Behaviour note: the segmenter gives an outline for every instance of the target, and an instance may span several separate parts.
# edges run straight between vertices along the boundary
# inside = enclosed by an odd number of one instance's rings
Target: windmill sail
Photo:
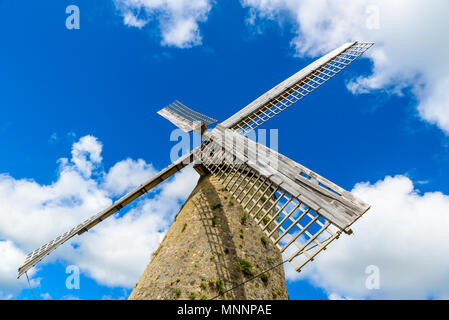
[[[191,109],[176,100],[176,101],[164,108],[157,112],[162,116],[174,124],[179,128],[186,132],[196,130],[203,124],[208,126],[217,122],[217,120],[202,114]]]
[[[275,152],[268,152],[267,148],[231,130],[227,130],[219,125],[211,132],[205,132],[206,142],[196,151],[201,159],[204,166],[217,178],[242,206],[246,214],[261,227],[267,237],[277,246],[287,259],[298,271],[344,231],[350,233],[349,227],[369,209],[369,205],[358,199],[342,188],[330,182],[284,156],[280,159],[282,164],[276,167],[270,164],[280,155]],[[309,178],[302,176],[306,171]]]
[[[220,124],[225,127],[238,131],[244,134],[248,133],[300,100],[319,87],[333,77],[361,55],[373,45],[373,43],[350,42],[345,44],[315,61],[258,98],[229,118]]]
[[[183,156],[173,163],[155,175],[147,181],[115,202],[109,207],[93,216],[82,223],[28,254],[25,259],[24,263],[19,267],[18,274],[18,278],[22,275],[53,251],[58,247],[74,236],[79,235],[87,231],[113,214],[117,212],[122,208],[146,193],[150,190],[182,169],[193,160],[193,150],[191,152]]]

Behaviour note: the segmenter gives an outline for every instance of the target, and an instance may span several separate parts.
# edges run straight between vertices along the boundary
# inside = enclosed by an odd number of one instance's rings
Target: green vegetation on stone
[[[224,284],[223,280],[219,279],[215,281],[217,282],[215,283],[217,288],[217,292],[218,294],[222,294],[224,291]]]
[[[247,218],[247,214],[248,213],[244,212],[241,217],[241,224],[244,225],[246,224]]]
[[[267,239],[265,236],[261,236],[261,242],[265,245],[266,245],[268,240]]]
[[[182,230],[182,232],[184,232],[187,226],[187,223],[184,223]]]
[[[252,268],[252,264],[247,260],[243,258],[240,258],[238,262],[236,264],[237,269],[242,272],[246,275],[252,275],[253,273]]]
[[[189,296],[190,301],[191,300],[195,300],[196,296],[195,293],[191,292]]]
[[[262,273],[260,277],[263,282],[266,283],[267,283],[270,276],[268,273]]]
[[[273,298],[275,298],[281,295],[281,291],[278,289],[272,291]]]

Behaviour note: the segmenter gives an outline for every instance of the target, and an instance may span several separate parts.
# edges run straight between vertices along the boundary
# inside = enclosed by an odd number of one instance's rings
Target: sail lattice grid
[[[354,44],[325,63],[321,65],[316,66],[316,69],[306,70],[301,70],[303,74],[298,73],[297,81],[289,85],[281,93],[270,98],[263,104],[248,115],[242,118],[236,123],[229,127],[243,134],[245,134],[253,130],[300,100],[332,78],[360,56],[374,44],[370,43],[355,42]]]
[[[198,128],[203,124],[207,126],[211,125],[217,122],[217,120],[195,111],[189,108],[177,100],[172,103],[159,111],[158,110],[158,114],[162,116],[186,132],[189,132]]]
[[[215,142],[202,146],[201,155],[203,159],[203,164],[223,185],[243,208],[244,214],[248,216],[248,223],[256,223],[263,231],[266,237],[276,245],[284,256],[293,266],[298,271],[341,234],[340,229],[315,211],[306,203],[293,196],[279,185],[273,182],[267,177],[262,175],[244,162],[240,161],[223,150],[217,152]]]

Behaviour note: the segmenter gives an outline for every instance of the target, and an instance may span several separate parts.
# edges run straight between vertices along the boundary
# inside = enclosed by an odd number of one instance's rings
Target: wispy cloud
[[[48,293],[44,293],[40,294],[40,297],[44,300],[51,300],[52,298],[50,294]]]
[[[49,139],[50,144],[51,143],[55,143],[57,142],[59,138],[57,134],[58,133],[53,132],[55,133],[52,133]]]
[[[66,295],[62,297],[61,300],[81,300],[78,296],[72,295]]]

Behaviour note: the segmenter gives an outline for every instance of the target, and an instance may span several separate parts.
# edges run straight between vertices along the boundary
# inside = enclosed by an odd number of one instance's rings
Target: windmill
[[[298,271],[344,232],[348,234],[352,233],[350,226],[369,209],[369,205],[358,199],[354,195],[298,163],[246,137],[250,132],[303,98],[340,72],[372,46],[374,43],[350,42],[343,45],[315,61],[281,83],[211,130],[207,127],[217,123],[214,119],[192,110],[177,101],[162,109],[158,113],[186,132],[196,131],[202,136],[203,143],[112,204],[112,205],[27,255],[25,260],[18,270],[18,278],[58,247],[74,236],[82,234],[135,200],[191,163],[200,175],[211,175],[216,179],[238,204],[267,241],[283,255],[284,262],[288,261]]]

